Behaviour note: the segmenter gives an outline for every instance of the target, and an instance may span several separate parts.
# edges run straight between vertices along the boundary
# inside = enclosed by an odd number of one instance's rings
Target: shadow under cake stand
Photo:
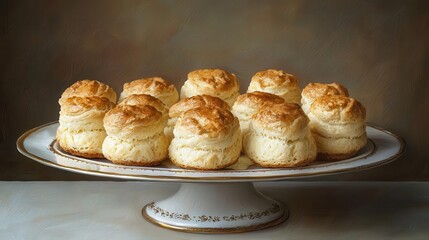
[[[63,151],[55,141],[55,134],[59,123],[53,122],[32,129],[23,134],[17,141],[17,149],[24,155],[36,161],[45,165],[69,171],[91,175],[133,180],[143,180],[181,182],[181,186],[177,192],[168,198],[149,203],[142,209],[142,216],[150,222],[166,228],[188,232],[207,233],[230,233],[251,231],[265,228],[282,223],[289,217],[289,211],[284,204],[268,197],[261,193],[254,187],[253,182],[275,180],[280,180],[362,170],[379,166],[394,160],[403,153],[405,146],[402,139],[394,134],[375,126],[367,126],[368,144],[352,158],[336,162],[316,162],[306,167],[270,169],[253,166],[243,170],[194,171],[176,168],[169,164],[156,167],[142,167],[115,165],[104,159],[89,159],[73,156]]]

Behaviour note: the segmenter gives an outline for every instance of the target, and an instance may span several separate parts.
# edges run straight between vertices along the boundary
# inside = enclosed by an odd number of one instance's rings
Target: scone
[[[232,113],[239,119],[241,132],[243,137],[247,134],[251,117],[255,114],[262,108],[274,104],[285,103],[284,99],[279,96],[272,94],[264,92],[255,91],[250,93],[243,94],[238,97],[232,108]]]
[[[109,99],[97,97],[71,97],[64,100],[61,106],[59,121],[60,125],[57,131],[56,138],[59,144],[63,150],[74,155],[90,158],[103,158],[102,145],[106,135],[103,125],[103,119],[105,115],[115,105]]]
[[[239,94],[239,85],[237,79],[235,75],[224,70],[218,69],[201,69],[190,72],[187,79],[181,89],[181,99],[191,97],[197,95],[201,95],[205,94],[217,97],[223,100],[232,106]]]
[[[169,110],[167,106],[160,100],[150,95],[144,94],[133,94],[124,99],[118,103],[118,106],[122,106],[126,105],[131,106],[135,106],[148,105],[153,107],[160,112],[161,112],[162,116],[162,117],[165,122],[166,123],[168,119],[168,112]]]
[[[291,103],[295,103],[299,104],[301,97],[301,91],[299,86],[298,81],[294,75],[285,72],[281,70],[270,69],[263,71],[257,72],[252,78],[249,86],[247,92],[251,92],[258,91],[271,93],[279,96],[283,98],[286,102]]]
[[[367,140],[365,123],[366,111],[363,105],[355,99],[340,95],[333,95],[331,96],[324,96],[316,99],[311,106],[309,115],[311,131],[316,141],[318,149],[318,158],[322,160],[340,160],[350,157],[366,145]]]
[[[147,94],[157,98],[162,101],[165,105],[169,107],[175,103],[179,100],[179,95],[177,90],[174,85],[169,83],[162,78],[158,77],[154,77],[152,78],[145,78],[132,81],[124,84],[122,93],[120,95],[120,101],[126,98],[131,95],[136,94]]]
[[[174,129],[174,137],[169,147],[169,155],[171,160],[174,164],[183,168],[203,170],[212,170],[225,168],[237,162],[240,155],[242,141],[240,132],[238,119],[229,111],[221,108],[203,107],[199,107],[187,111],[179,118]]]
[[[179,116],[180,116],[186,111],[194,108],[206,106],[207,107],[213,107],[222,108],[226,110],[230,110],[230,106],[224,101],[219,98],[208,95],[197,95],[189,98],[185,98],[181,100],[177,103],[172,106],[169,110],[169,118],[166,129],[165,128],[165,133],[170,140],[173,138],[173,130]]]
[[[76,82],[66,89],[63,93],[59,101],[60,106],[68,98],[76,96],[79,97],[103,97],[109,99],[111,102],[116,104],[116,97],[117,97],[115,92],[112,88],[105,84],[95,80],[82,80]]]
[[[102,148],[103,153],[106,158],[116,164],[140,166],[151,166],[156,165],[168,157],[168,142],[166,137],[163,132],[164,126],[162,118],[162,114],[153,107],[147,105],[135,106],[122,105],[116,107],[108,112],[104,119],[104,126],[108,135],[104,141]]]
[[[302,94],[301,102],[302,104],[302,108],[306,114],[309,114],[311,104],[318,98],[324,96],[338,95],[342,95],[348,97],[349,95],[348,91],[345,87],[340,84],[336,83],[325,84],[321,83],[310,83],[303,89]]]
[[[244,153],[255,163],[264,167],[291,167],[302,166],[310,163],[316,159],[317,154],[317,150],[315,142],[312,136],[308,125],[309,120],[298,104],[286,103],[277,104],[264,108],[254,115],[251,120],[248,134],[244,136],[243,145]]]

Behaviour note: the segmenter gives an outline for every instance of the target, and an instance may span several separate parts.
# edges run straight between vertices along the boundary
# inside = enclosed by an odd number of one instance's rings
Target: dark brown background
[[[328,176],[316,179],[323,180],[429,180],[429,93],[429,5],[427,1],[180,1],[1,1],[1,46],[0,137],[1,160],[0,165],[0,180],[69,180],[98,178],[75,174],[45,167],[22,156],[16,151],[15,142],[19,135],[31,128],[57,119],[59,109],[57,100],[63,90],[74,81],[87,78],[100,80],[111,85],[119,92],[123,83],[140,77],[161,76],[173,82],[179,87],[184,82],[187,72],[197,68],[218,67],[236,73],[241,83],[241,92],[246,90],[251,76],[257,71],[269,68],[283,69],[298,76],[302,87],[309,82],[340,82],[348,87],[352,95],[367,106],[368,122],[376,124],[403,136],[407,143],[407,151],[405,155],[393,163],[379,168],[357,173]]]

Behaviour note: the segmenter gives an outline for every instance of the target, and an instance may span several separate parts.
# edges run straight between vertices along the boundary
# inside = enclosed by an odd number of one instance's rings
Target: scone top
[[[320,120],[327,123],[333,124],[360,123],[365,121],[366,115],[366,110],[364,106],[358,101],[352,98],[341,95],[335,95],[331,96],[325,96],[318,98],[311,104],[310,111],[312,115],[316,117]]]
[[[136,94],[147,94],[155,97],[159,99],[168,106],[170,106],[178,101],[179,96],[177,90],[173,84],[171,84],[162,78],[158,77],[154,77],[150,78],[144,78],[125,83],[123,86],[123,91],[120,96],[120,100],[124,99],[131,95]]]
[[[259,85],[261,89],[272,87],[298,87],[298,82],[295,76],[291,74],[287,73],[282,70],[279,70],[269,69],[267,70],[258,72],[252,77],[248,92],[254,91],[259,89],[253,89],[254,85]]]
[[[284,99],[276,95],[269,93],[257,91],[253,92],[240,95],[237,99],[234,107],[236,107],[239,105],[244,105],[249,108],[253,108],[258,109],[271,104],[276,104],[285,103]]]
[[[162,92],[168,90],[173,90],[171,89],[175,87],[173,85],[168,83],[167,81],[160,77],[154,77],[150,78],[145,78],[134,80],[135,81],[128,82],[123,85],[123,89],[126,95],[133,94],[131,93],[138,92],[147,91],[149,90],[155,92]]]
[[[188,78],[185,82],[181,89],[181,98],[185,98],[204,94],[218,97],[226,102],[231,106],[232,106],[239,94],[239,84],[235,75],[224,70],[218,69],[201,69],[193,71],[188,74]]]
[[[203,91],[231,91],[235,90],[238,91],[239,85],[235,74],[233,74],[221,69],[198,69],[200,70],[195,70],[189,73],[188,74],[188,81],[199,87]]]
[[[282,103],[269,106],[262,109],[259,112],[252,116],[252,121],[251,126],[255,131],[263,133],[268,135],[291,139],[295,139],[300,138],[302,134],[307,132],[301,131],[308,126],[309,120],[307,116],[303,111],[299,105],[291,103]]]
[[[68,98],[76,96],[83,97],[95,96],[96,97],[103,97],[109,99],[111,102],[116,103],[116,93],[112,88],[107,85],[96,80],[82,80],[76,82],[66,89],[59,100],[59,104],[62,105],[64,101]]]
[[[121,101],[118,105],[118,106],[122,106],[126,105],[131,106],[148,105],[153,107],[157,110],[162,113],[163,116],[168,117],[168,109],[166,105],[160,100],[157,98],[150,95],[144,94],[134,94],[130,96],[129,96]]]
[[[60,112],[60,115],[64,115],[73,116],[80,115],[84,113],[91,112],[97,113],[98,112],[106,112],[116,105],[108,99],[103,97],[97,97],[93,96],[87,97],[82,97],[74,96],[64,99],[63,99]]]
[[[238,119],[229,111],[225,109],[220,108],[206,107],[198,107],[187,111],[180,117],[175,127],[174,132],[175,136],[182,135],[188,135],[189,133],[200,136],[206,138],[224,138],[230,135],[232,131],[238,130]]]
[[[114,108],[107,113],[104,118],[104,126],[108,135],[111,136],[123,139],[132,139],[141,140],[146,138],[151,137],[162,132],[164,125],[162,119],[162,114],[153,107],[148,105],[134,106],[122,105]]]
[[[295,103],[300,103],[301,91],[297,80],[294,75],[285,72],[281,70],[268,69],[268,70],[257,72],[252,78],[248,88],[247,92],[261,91],[271,93],[279,96],[283,98],[286,102]]]
[[[203,95],[205,94],[201,95],[198,95],[180,100],[180,101],[172,106],[169,110],[169,114],[170,118],[176,118],[183,114],[185,112],[191,109],[206,106],[204,107],[221,108],[226,110],[230,110],[230,106],[224,101],[217,97],[215,97],[208,95]]]
[[[132,125],[137,126],[151,126],[161,120],[162,114],[153,107],[146,105],[142,106],[138,106],[120,105],[109,111],[106,115],[104,119],[104,124],[110,126],[119,128],[126,127]]]
[[[323,96],[338,95],[349,96],[348,90],[343,86],[341,84],[335,83],[328,84],[318,83],[310,83],[303,89],[302,94],[302,96],[309,99],[313,100],[313,101],[318,98]]]

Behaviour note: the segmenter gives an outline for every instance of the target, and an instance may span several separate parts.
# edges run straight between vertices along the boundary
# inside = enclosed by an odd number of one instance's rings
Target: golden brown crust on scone
[[[286,86],[293,87],[298,85],[298,82],[295,76],[291,74],[287,73],[282,70],[279,70],[269,69],[267,70],[258,72],[252,77],[251,81],[253,82],[257,82],[261,85],[260,86],[264,88],[270,86],[279,86],[283,85]]]
[[[241,95],[237,98],[236,103],[237,104],[245,104],[249,106],[256,105],[261,108],[269,104],[280,104],[285,102],[286,101],[282,98],[274,94],[264,92],[256,91],[255,92],[247,93]]]
[[[237,120],[230,111],[223,109],[219,108],[205,107],[199,107],[186,111],[181,117],[175,127],[179,126],[187,128],[191,132],[195,134],[200,135],[206,134],[211,137],[219,136],[230,132],[232,127],[235,127],[234,122],[239,120]]]
[[[352,98],[340,95],[333,95],[331,96],[324,96],[316,99],[312,104],[310,108],[311,113],[318,118],[323,121],[328,122],[353,122],[364,121],[366,117],[366,110],[364,106],[358,101]]]
[[[144,78],[135,80],[124,84],[123,87],[124,92],[133,93],[141,93],[146,92],[147,89],[151,89],[152,91],[161,93],[167,90],[172,90],[170,89],[175,87],[171,84],[162,78],[160,77],[153,77],[151,78]]]
[[[64,100],[61,107],[61,114],[73,115],[77,115],[91,110],[105,111],[109,110],[115,106],[115,104],[108,99],[103,97],[94,97],[96,96],[88,97],[78,97],[74,96],[76,97],[71,97]]]
[[[194,170],[205,171],[218,170],[226,168],[234,164],[238,161],[239,157],[234,161],[232,161],[228,163],[218,166],[215,168],[206,168],[202,166],[200,167],[189,166],[181,163],[172,158],[170,158],[171,162],[173,162],[173,164],[177,166],[185,169]],[[204,160],[203,158],[202,160]]]
[[[206,95],[197,95],[189,98],[185,98],[181,100],[177,103],[172,106],[169,110],[169,115],[171,118],[175,118],[180,116],[182,114],[188,110],[195,108],[204,106],[209,107],[215,107],[230,110],[230,106],[224,101],[221,99],[217,97]]]
[[[95,96],[96,97],[104,97],[110,100],[111,102],[116,103],[116,93],[112,88],[107,85],[96,80],[82,80],[76,82],[66,89],[63,93],[59,101],[60,105],[62,105],[64,101],[68,98],[76,96],[85,97]]]
[[[200,69],[192,71],[188,75],[188,80],[192,82],[204,82],[208,84],[213,90],[222,91],[228,91],[237,86],[239,86],[235,75],[224,70],[220,69]]]
[[[148,105],[153,107],[155,108],[162,113],[165,114],[167,113],[167,108],[165,104],[160,100],[150,95],[144,94],[133,94],[122,100],[118,105],[118,106],[122,106],[126,105],[131,106]]]
[[[137,124],[141,126],[149,126],[156,123],[160,121],[162,114],[152,106],[145,105],[139,106],[135,106],[121,105],[123,106],[118,106],[112,109],[105,115],[104,120],[104,126],[112,126],[118,128],[126,127],[130,125],[135,125]]]
[[[152,78],[146,78],[135,80],[131,82],[125,83],[123,86],[123,90],[120,95],[120,100],[124,99],[131,95],[136,94],[147,94],[155,97],[162,101],[168,108],[173,104],[177,102],[179,98],[179,95],[177,90],[173,84],[170,84],[165,80],[159,77],[154,77]]]
[[[282,126],[287,128],[295,122],[299,121],[300,124],[297,127],[301,129],[308,125],[309,120],[299,105],[291,103],[282,103],[280,104],[275,104],[261,109],[257,114],[253,115],[252,119],[258,122],[261,126],[269,129],[273,124],[281,127]]]
[[[119,101],[118,106],[127,105],[133,106],[140,105],[151,105],[149,106],[155,105],[160,107],[165,106],[162,102],[161,100],[157,99],[157,98],[147,94],[133,94],[124,99],[120,102]]]
[[[318,97],[334,95],[338,95],[349,96],[348,90],[343,85],[336,83],[327,84],[319,83],[309,83],[303,90],[301,95],[312,99],[317,99]]]

